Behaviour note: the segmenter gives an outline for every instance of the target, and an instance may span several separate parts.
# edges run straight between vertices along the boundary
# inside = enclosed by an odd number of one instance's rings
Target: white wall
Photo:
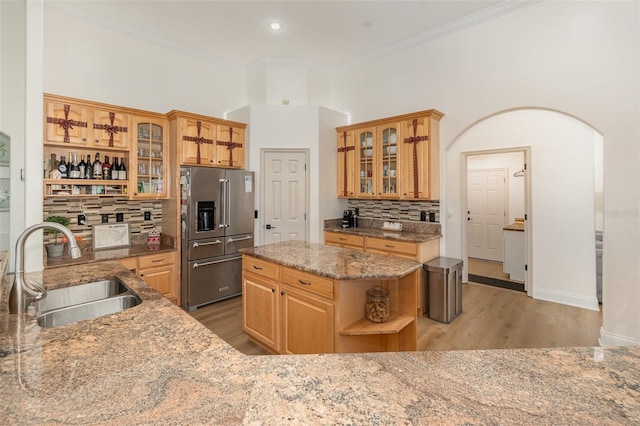
[[[593,126],[604,138],[604,200],[605,216],[603,314],[603,343],[640,343],[640,195],[639,187],[640,137],[640,65],[639,2],[541,2],[473,27],[384,58],[337,70],[333,80],[334,100],[333,109],[352,112],[354,122],[435,107],[444,113],[440,134],[445,177],[441,183],[443,198],[460,190],[458,182],[449,182],[444,157],[445,150],[464,130],[483,118],[518,107],[541,107],[570,114]],[[443,234],[448,236],[452,228],[460,227],[446,218],[443,222]],[[454,255],[447,237],[442,253]],[[442,207],[444,212],[451,212],[445,200]]]
[[[573,118],[553,112],[537,110],[521,110],[498,115],[481,122],[463,134],[446,152],[447,183],[454,187],[462,187],[461,178],[460,159],[463,153],[483,149],[511,148],[517,145],[530,147],[528,170],[531,183],[531,210],[528,219],[531,253],[528,281],[534,298],[543,299],[585,308],[597,310],[595,266],[594,159],[593,130]],[[449,219],[449,226],[445,237],[447,241],[447,255],[464,259],[466,251],[464,229],[466,218],[462,208],[462,192],[448,191],[446,197],[447,213],[452,215]]]
[[[219,117],[246,104],[246,74],[235,68],[230,68],[190,57],[97,25],[62,14],[46,6],[45,10],[44,87],[45,92],[165,113],[174,109]]]
[[[471,170],[494,169],[507,169],[507,197],[508,201],[507,208],[507,223],[513,223],[516,218],[523,218],[525,213],[524,192],[524,177],[514,177],[513,174],[518,171],[523,169],[524,165],[524,152],[510,152],[508,153],[501,153],[474,155],[467,157],[467,168],[470,172]]]
[[[335,127],[344,123],[346,117],[342,114],[312,105],[291,105],[287,106],[267,105],[252,105],[229,114],[230,119],[247,119],[250,124],[247,129],[250,148],[248,162],[250,167],[256,174],[256,208],[260,208],[260,196],[262,188],[262,180],[260,164],[261,151],[265,149],[308,149],[310,162],[307,166],[309,179],[309,242],[322,242],[323,219],[339,217],[341,211],[344,207],[344,202],[336,198],[337,174]],[[258,225],[263,222],[258,221],[256,228],[256,246],[262,243],[262,229]]]

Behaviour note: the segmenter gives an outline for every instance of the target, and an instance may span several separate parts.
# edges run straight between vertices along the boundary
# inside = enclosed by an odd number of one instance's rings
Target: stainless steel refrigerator
[[[241,268],[241,255],[238,250],[245,247],[252,247],[254,243],[254,171],[236,170],[205,167],[182,167],[180,180],[181,194],[181,303],[186,310],[193,311],[202,305],[239,295],[242,291]]]

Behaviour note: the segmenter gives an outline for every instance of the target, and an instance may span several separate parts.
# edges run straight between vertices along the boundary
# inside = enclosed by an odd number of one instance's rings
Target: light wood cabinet
[[[129,133],[131,130],[129,120],[129,116],[114,109],[94,109],[93,114],[91,139],[92,141],[91,145],[96,149],[112,148],[128,150],[130,137]]]
[[[439,199],[439,122],[443,114],[435,110],[428,110],[419,112],[386,118],[337,128],[338,142],[338,196],[349,198],[399,199]],[[340,137],[351,133],[354,141],[354,160],[350,159],[346,150],[349,146]],[[350,189],[349,178],[354,180],[352,196]]]
[[[132,149],[131,161],[128,170],[133,187],[132,192],[132,199],[158,199],[167,198],[168,194],[167,176],[169,176],[170,165],[168,159],[168,147],[169,143],[168,120],[162,116],[141,116],[134,116],[132,120],[134,132],[134,143]]]
[[[401,198],[408,199],[439,199],[439,122],[441,115],[429,114],[424,116],[409,118],[401,124],[403,139],[400,145],[401,153],[401,163],[404,165],[400,171],[400,186]]]
[[[334,307],[332,302],[312,295],[307,291],[288,285],[284,285],[281,292],[282,320],[282,340],[280,353],[291,354],[334,353]]]
[[[246,124],[237,122],[180,111],[172,111],[167,114],[170,123],[171,133],[171,142],[175,149],[181,165],[189,165],[230,168],[244,168],[246,163],[246,142],[245,138]]]
[[[364,236],[346,234],[342,233],[338,233],[325,231],[324,235],[325,239],[325,244],[339,247],[344,248],[348,248],[357,250],[364,251]]]
[[[347,198],[355,196],[355,190],[356,182],[354,166],[355,162],[356,150],[354,135],[354,132],[346,130],[338,133],[338,154],[337,158],[338,172],[338,196]]]
[[[218,124],[216,134],[216,147],[217,151],[216,155],[218,167],[223,167],[245,169],[246,146],[245,135],[245,128],[240,126],[226,125]]]
[[[124,258],[118,260],[121,264],[142,278],[145,282],[156,290],[173,303],[179,306],[179,282],[177,273],[176,252],[174,251],[134,257]]]
[[[417,306],[416,297],[420,274],[416,271],[397,279],[377,280],[335,280],[243,255],[243,329],[252,339],[275,353],[290,354],[416,350],[416,324]],[[367,290],[378,283],[390,293],[390,319],[388,323],[372,323],[364,318],[365,295]]]
[[[90,129],[90,115],[87,107],[83,105],[75,103],[70,100],[64,99],[52,98],[45,95],[44,107],[45,137],[45,143],[56,144],[65,144],[66,146],[83,148],[90,147],[88,133]]]

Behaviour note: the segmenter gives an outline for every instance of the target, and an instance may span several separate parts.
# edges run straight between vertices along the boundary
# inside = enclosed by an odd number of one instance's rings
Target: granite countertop
[[[91,263],[108,260],[114,260],[132,257],[171,251],[175,251],[176,249],[172,241],[164,241],[164,239],[158,247],[149,247],[146,243],[142,244],[134,244],[130,246],[110,249],[93,250],[92,246],[87,244],[79,244],[83,255],[76,259],[71,258],[66,247],[63,256],[53,258],[47,257],[46,260],[45,268],[53,268],[57,267]]]
[[[342,228],[339,226],[325,226],[324,231],[372,237],[415,243],[421,243],[441,238],[443,234],[430,232],[412,232],[407,229],[399,232],[384,230],[379,227],[363,227]]]
[[[144,300],[139,306],[112,315],[55,328],[41,329],[30,314],[8,315],[6,305],[8,285],[3,285],[0,311],[0,414],[3,424],[96,424],[107,425],[138,424],[571,424],[638,424],[640,420],[640,347],[542,349],[271,356],[250,356],[242,355],[115,261],[44,270],[41,277],[48,288],[66,281],[73,284],[109,275],[119,277]]]
[[[379,279],[390,279],[399,278],[422,267],[421,263],[412,260],[359,251],[320,244],[297,241],[286,241],[282,242],[250,248],[240,249],[241,253],[314,274],[338,280]]]

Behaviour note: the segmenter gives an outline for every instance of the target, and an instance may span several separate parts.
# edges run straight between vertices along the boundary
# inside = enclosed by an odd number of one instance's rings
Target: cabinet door
[[[52,101],[45,101],[45,132],[46,142],[51,143],[70,144],[79,147],[88,147],[89,119],[88,112],[85,107],[80,106],[69,103]]]
[[[338,133],[338,147],[337,151],[338,177],[338,190],[337,188],[338,197],[353,197],[355,194],[355,157],[356,155],[354,133],[353,131],[343,131]]]
[[[243,330],[253,338],[275,352],[279,352],[280,305],[279,286],[276,282],[245,271],[243,271],[242,297],[243,313]]]
[[[133,118],[135,136],[133,149],[131,155],[132,160],[128,171],[131,176],[131,181],[134,186],[133,191],[133,198],[167,198],[167,174],[169,169],[167,160],[168,134],[168,121],[163,119],[139,116]]]
[[[176,252],[165,252],[152,255],[142,256],[138,258],[139,276],[148,284],[174,303],[178,304],[178,291],[176,263]]]
[[[423,199],[429,198],[429,169],[430,159],[429,120],[423,117],[408,120],[403,123],[402,157],[404,166],[402,172],[401,178],[402,198]]]
[[[376,194],[375,179],[377,176],[376,164],[374,160],[375,157],[374,142],[376,130],[374,126],[366,128],[354,129],[354,136],[356,144],[356,164],[358,184],[355,189],[357,197],[372,197]]]
[[[304,292],[285,285],[282,292],[282,315],[283,333],[281,353],[292,354],[334,353],[334,307],[332,303],[310,295]]]
[[[380,198],[398,198],[399,191],[398,184],[398,175],[400,168],[399,153],[398,146],[400,138],[399,126],[395,123],[379,126],[375,145],[376,151],[376,171],[378,171],[376,182],[377,191],[376,195]]]
[[[109,148],[129,149],[129,117],[125,114],[113,111],[97,110],[93,110],[92,137],[92,147]]]
[[[217,125],[216,138],[215,142],[217,162],[220,167],[229,167],[243,169],[245,165],[246,146],[245,139],[245,129],[237,126],[223,125]]]
[[[182,165],[190,165],[215,166],[215,153],[216,127],[214,123],[188,118],[180,118],[180,129],[178,141],[179,146],[182,153]]]

